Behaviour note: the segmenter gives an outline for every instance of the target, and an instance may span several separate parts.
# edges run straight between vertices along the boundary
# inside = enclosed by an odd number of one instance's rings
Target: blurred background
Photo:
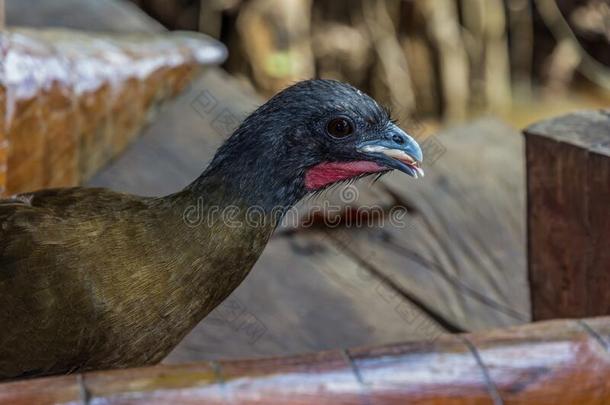
[[[349,82],[391,107],[395,116],[407,126],[411,117],[435,123],[440,120],[459,121],[491,112],[520,128],[540,118],[576,109],[608,105],[610,84],[610,2],[606,0],[326,0],[132,0],[143,10],[170,30],[199,30],[219,39],[229,48],[229,58],[224,66],[229,72],[255,87],[261,95],[269,96],[296,80],[312,77],[332,78]]]

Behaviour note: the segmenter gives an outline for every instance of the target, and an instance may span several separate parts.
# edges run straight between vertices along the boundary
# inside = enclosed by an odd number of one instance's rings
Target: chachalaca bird
[[[187,333],[238,286],[252,268],[285,211],[308,194],[346,180],[396,169],[417,178],[423,154],[417,142],[396,126],[383,108],[362,92],[346,84],[328,80],[311,80],[298,83],[280,92],[250,115],[219,149],[205,171],[185,189],[159,198],[141,197],[107,190],[81,187],[43,190],[0,201],[0,379],[146,365],[159,362]],[[217,214],[230,207],[232,211],[230,224]]]

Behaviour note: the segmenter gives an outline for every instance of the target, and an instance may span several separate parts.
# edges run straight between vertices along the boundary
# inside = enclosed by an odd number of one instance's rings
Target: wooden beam
[[[583,317],[610,314],[610,185],[610,111],[587,111],[567,115],[535,124],[525,130],[526,142],[528,216],[528,260],[533,320],[563,317]]]
[[[610,403],[610,357],[607,350],[610,336],[610,317],[575,321],[552,321],[466,335],[444,335],[432,340],[353,350],[339,350],[289,357],[253,360],[223,361],[171,366],[165,365],[144,368],[97,372],[0,384],[0,403],[13,404],[91,403],[124,404],[204,403],[209,404],[389,404],[519,404],[595,404]]]
[[[0,102],[6,98],[6,109],[12,114],[2,114],[0,140],[0,192],[9,195],[45,188],[72,186],[90,178],[114,156],[119,155],[136,136],[161,102],[176,96],[197,76],[200,66],[218,63],[224,59],[224,47],[205,35],[163,32],[147,35],[145,39],[137,35],[126,35],[120,39],[103,34],[72,31],[22,29],[9,36],[0,37],[11,57],[6,59],[5,72],[20,72],[17,76],[3,75],[0,79]],[[74,73],[83,65],[94,67],[84,91],[76,91],[75,81],[79,76]],[[28,60],[32,66],[44,65],[44,69],[20,68],[23,60]],[[146,67],[144,75],[132,69],[133,62]]]

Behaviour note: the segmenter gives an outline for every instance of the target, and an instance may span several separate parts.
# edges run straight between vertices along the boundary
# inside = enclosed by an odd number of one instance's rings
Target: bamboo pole
[[[290,357],[258,360],[209,362],[189,365],[165,365],[146,368],[96,372],[0,384],[0,403],[21,404],[81,403],[130,404],[202,403],[209,404],[367,404],[490,404],[595,404],[610,403],[610,357],[608,351],[610,340],[610,317],[596,319],[551,321],[468,335],[443,335],[434,340],[355,350],[340,350]]]

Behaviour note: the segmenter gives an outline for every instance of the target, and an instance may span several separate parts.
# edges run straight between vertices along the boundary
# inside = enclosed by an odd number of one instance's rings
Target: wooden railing
[[[309,355],[261,360],[214,362],[173,366],[165,365],[146,368],[97,372],[8,383],[0,388],[0,403],[13,404],[89,403],[94,404],[266,404],[516,404],[610,404],[610,318],[595,318],[582,321],[550,321],[476,334],[456,335],[443,335],[434,340],[365,349],[323,352]]]
[[[165,404],[169,403],[242,404],[536,404],[610,404],[610,316],[578,320],[555,320],[474,334],[442,335],[433,340],[364,349],[330,351],[300,356],[258,360],[209,362],[196,364],[94,372],[8,383],[0,386],[0,404],[90,403],[95,404]],[[534,319],[610,315],[610,113],[605,110],[573,114],[534,125],[525,131],[527,150],[529,267]]]

